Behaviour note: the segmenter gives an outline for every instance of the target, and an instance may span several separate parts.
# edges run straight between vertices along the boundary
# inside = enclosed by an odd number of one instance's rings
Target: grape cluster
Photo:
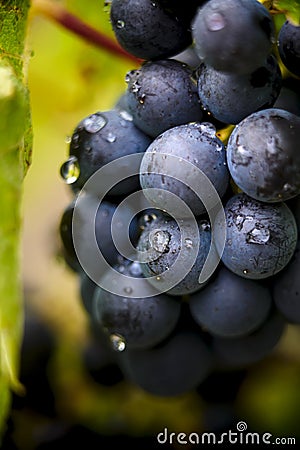
[[[177,395],[198,387],[217,368],[244,368],[268,356],[277,344],[289,323],[300,324],[299,244],[300,176],[299,27],[287,21],[279,28],[268,9],[256,0],[188,0],[184,3],[180,0],[112,0],[110,11],[111,26],[120,45],[128,52],[142,60],[140,66],[123,75],[128,87],[112,109],[94,112],[82,119],[74,129],[69,146],[69,157],[59,170],[73,197],[62,214],[59,230],[63,256],[69,268],[77,274],[82,305],[91,321],[92,329],[104,334],[114,349],[118,366],[128,381],[155,395],[166,396]]]

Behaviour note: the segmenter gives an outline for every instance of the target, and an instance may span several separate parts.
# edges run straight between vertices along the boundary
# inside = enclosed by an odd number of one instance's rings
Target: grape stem
[[[50,0],[35,0],[32,5],[33,13],[42,15],[52,20],[82,38],[86,41],[119,57],[124,58],[136,64],[140,64],[142,60],[139,59],[125,51],[114,39],[110,37],[86,23],[59,4]]]

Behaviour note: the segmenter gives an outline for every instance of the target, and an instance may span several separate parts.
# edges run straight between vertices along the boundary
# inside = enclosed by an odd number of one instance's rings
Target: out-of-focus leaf
[[[22,387],[18,379],[19,353],[22,335],[23,312],[22,297],[22,288],[20,278],[20,240],[21,224],[20,211],[22,196],[22,182],[29,162],[30,146],[30,122],[29,97],[24,83],[23,62],[24,43],[26,34],[28,12],[30,5],[28,0],[14,0],[0,3],[0,112],[1,116],[0,127],[0,189],[1,195],[0,232],[0,395],[0,442],[10,405],[10,390],[20,392]],[[26,143],[24,138],[26,134],[28,138]]]
[[[300,25],[300,0],[274,0],[274,7],[278,10],[286,15],[286,18],[298,26]]]

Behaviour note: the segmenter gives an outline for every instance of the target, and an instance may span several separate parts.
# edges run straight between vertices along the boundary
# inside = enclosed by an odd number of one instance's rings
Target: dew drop
[[[79,177],[80,173],[80,169],[77,157],[76,157],[72,155],[68,158],[68,160],[63,163],[60,169],[60,174],[66,184],[72,184],[76,182]]]
[[[116,27],[119,29],[123,29],[125,26],[125,22],[122,20],[117,20]]]
[[[248,243],[261,244],[265,244],[269,241],[270,237],[270,230],[262,224],[258,223],[256,223],[254,228],[247,233],[246,238],[246,242]]]
[[[248,274],[249,273],[248,269],[244,269],[243,272],[243,274]]]
[[[156,215],[152,213],[153,214],[147,214],[143,215],[143,216],[140,222],[140,226],[145,228],[146,226],[150,224],[155,220],[157,219],[157,217]]]
[[[79,139],[79,135],[78,133],[74,133],[71,139],[70,143],[72,142],[73,147],[77,148],[78,147]]]
[[[224,16],[218,12],[215,12],[213,13],[207,17],[205,19],[208,30],[213,32],[222,30],[225,26],[226,23],[225,20]]]
[[[97,113],[91,115],[84,119],[83,124],[84,127],[86,131],[93,134],[96,133],[102,129],[106,125],[107,121],[104,116],[99,113]]]
[[[193,241],[189,238],[185,238],[185,242],[184,240],[186,248],[190,249],[191,248],[193,247]]]
[[[149,236],[149,240],[150,244],[157,252],[162,253],[166,252],[168,248],[168,246],[170,239],[170,235],[167,231],[161,230],[154,230],[150,232]]]
[[[106,142],[112,143],[116,141],[116,137],[113,133],[109,132],[106,139],[108,141]]]
[[[205,220],[203,220],[200,225],[202,230],[205,231],[210,231],[211,227],[209,222]]]
[[[70,144],[72,140],[72,138],[69,134],[67,137],[66,135],[65,142],[66,144]]]
[[[120,116],[125,120],[131,122],[133,121],[133,117],[128,111],[124,110],[120,110],[119,113]]]
[[[110,340],[112,347],[115,351],[121,352],[125,350],[126,346],[126,344],[125,340],[121,335],[115,334],[111,334],[110,336]]]
[[[109,12],[109,11],[111,4],[112,0],[105,0],[104,2],[104,6],[103,8],[105,12]]]
[[[283,187],[283,189],[285,192],[289,192],[289,191],[293,190],[293,188],[289,183],[285,183]]]
[[[134,262],[130,264],[129,271],[132,276],[137,277],[138,277],[142,275],[142,272],[140,264],[138,262]]]
[[[138,93],[141,87],[137,81],[134,81],[131,86],[131,92],[134,93]]]
[[[140,104],[144,104],[146,96],[147,95],[143,94],[138,98]]]
[[[120,273],[124,273],[125,269],[125,266],[124,265],[120,265],[118,268],[118,272]]]
[[[130,295],[133,291],[133,289],[129,286],[125,286],[123,290],[124,290],[125,294]]]

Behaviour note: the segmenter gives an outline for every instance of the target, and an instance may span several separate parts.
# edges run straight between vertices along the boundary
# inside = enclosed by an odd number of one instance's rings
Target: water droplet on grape
[[[121,352],[125,350],[126,346],[126,344],[125,340],[121,335],[115,334],[111,334],[110,336],[110,340],[112,347],[115,351]]]
[[[141,87],[137,81],[133,81],[131,87],[131,92],[134,93],[138,93]]]
[[[289,183],[285,183],[283,187],[283,190],[286,192],[293,190],[293,188]]]
[[[107,121],[104,116],[99,113],[97,113],[91,115],[84,119],[83,125],[86,131],[93,134],[99,132],[106,125]]]
[[[123,29],[125,26],[125,22],[122,20],[117,20],[117,21],[116,25],[118,29]]]
[[[133,121],[133,117],[129,112],[125,110],[121,110],[120,112],[119,110],[119,115],[125,120],[131,122]]]
[[[75,156],[71,155],[68,159],[68,160],[63,163],[60,169],[60,174],[66,184],[72,184],[76,182],[79,177],[80,173],[80,169],[79,165],[78,160]]]
[[[201,224],[201,229],[204,231],[210,231],[211,227],[209,222],[205,220],[202,220],[200,226]]]
[[[146,96],[147,95],[143,94],[138,98],[140,104],[144,104]]]
[[[130,295],[133,291],[131,287],[129,286],[125,286],[123,290],[124,290],[125,294]]]
[[[132,276],[137,277],[141,276],[142,274],[141,266],[140,266],[139,262],[132,262],[129,267],[129,271]]]
[[[185,244],[186,248],[190,249],[191,248],[193,247],[193,241],[189,238],[185,238]]]
[[[149,236],[149,240],[150,244],[154,249],[155,250],[160,253],[164,253],[168,249],[168,245],[170,240],[170,235],[167,231],[161,230],[154,230],[150,232]]]
[[[113,133],[109,132],[106,139],[108,141],[106,142],[112,143],[116,141],[116,137]]]

